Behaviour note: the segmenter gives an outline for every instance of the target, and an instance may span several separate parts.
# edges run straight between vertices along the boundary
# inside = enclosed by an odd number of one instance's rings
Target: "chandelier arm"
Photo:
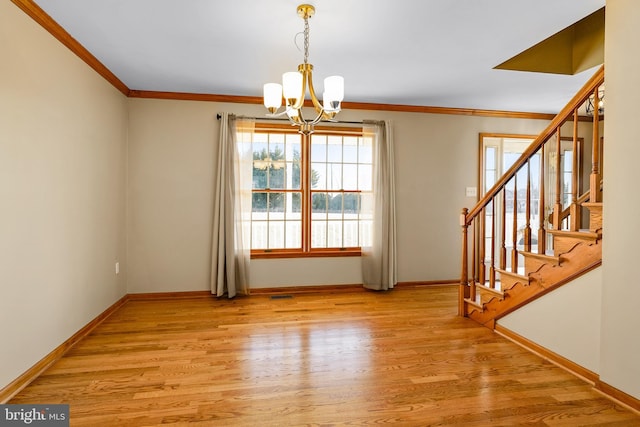
[[[313,85],[312,74],[312,67],[309,67],[303,78],[304,79],[305,77],[308,81],[308,86],[311,99],[311,100],[317,113],[322,113],[324,109],[317,98]]]
[[[298,123],[301,124],[307,124],[307,120],[304,117],[303,111],[301,107],[298,111],[298,117],[297,115]]]
[[[284,110],[280,112],[270,113],[266,114],[266,117],[273,118],[281,117],[285,115],[289,111],[285,106],[285,108]]]

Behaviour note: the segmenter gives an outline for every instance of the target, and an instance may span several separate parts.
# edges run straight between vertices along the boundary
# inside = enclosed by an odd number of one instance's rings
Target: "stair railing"
[[[520,252],[532,252],[532,229],[536,234],[537,253],[544,254],[553,239],[547,239],[548,229],[578,231],[581,226],[581,202],[602,202],[602,189],[600,129],[602,116],[599,109],[601,88],[604,82],[604,66],[602,66],[537,137],[514,164],[504,173],[471,210],[464,208],[460,216],[460,223],[462,230],[462,252],[459,300],[459,315],[465,315],[465,301],[476,302],[476,286],[480,284],[495,289],[498,282],[499,270],[518,273]],[[585,163],[578,158],[579,122],[591,121],[592,146],[591,163],[588,192],[579,196],[579,176],[581,168],[578,162]],[[561,131],[564,125],[573,122],[572,143],[571,191],[568,205],[564,206],[563,193],[569,182],[562,175]],[[532,183],[531,160],[538,155],[539,182]],[[594,107],[592,117],[578,114],[589,97]],[[512,221],[511,240],[506,242],[507,229],[505,225],[509,208],[513,216]],[[518,182],[521,178],[525,180],[526,194],[522,200],[518,200]],[[519,241],[517,236],[522,218],[518,218],[518,209],[524,210],[524,223],[522,227],[522,237]],[[538,186],[538,205],[532,205],[532,184]],[[507,203],[507,191],[514,191],[511,204]],[[554,200],[545,201],[545,191],[554,196]],[[547,206],[552,208],[551,215],[547,210]],[[532,216],[536,223],[531,224]]]

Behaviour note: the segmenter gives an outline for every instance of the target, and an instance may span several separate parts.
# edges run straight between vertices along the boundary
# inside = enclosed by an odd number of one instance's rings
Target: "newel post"
[[[462,228],[462,258],[461,275],[459,289],[459,316],[465,316],[464,303],[464,299],[470,297],[470,291],[468,285],[468,237],[467,239],[468,226],[466,218],[468,212],[468,208],[463,208],[460,217],[460,224]]]

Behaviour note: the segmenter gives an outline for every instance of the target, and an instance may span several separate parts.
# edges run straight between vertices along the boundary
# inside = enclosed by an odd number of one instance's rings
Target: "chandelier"
[[[264,105],[269,111],[271,117],[281,116],[286,114],[292,124],[299,126],[299,133],[308,134],[312,133],[315,125],[323,120],[332,121],[341,108],[341,103],[344,97],[344,79],[340,76],[331,76],[324,79],[324,90],[321,104],[316,95],[313,84],[312,77],[313,65],[308,62],[309,38],[309,18],[315,14],[315,8],[308,4],[298,5],[297,14],[304,19],[304,62],[298,66],[298,70],[284,73],[282,77],[282,85],[278,83],[268,83],[264,85]],[[302,111],[308,86],[311,101],[315,109],[316,115],[314,119],[305,119]],[[279,112],[284,97],[285,107],[284,111]]]

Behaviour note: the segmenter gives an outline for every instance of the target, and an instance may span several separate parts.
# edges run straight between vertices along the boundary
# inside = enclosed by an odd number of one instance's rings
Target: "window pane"
[[[285,196],[284,198],[285,193],[268,193],[268,208],[270,215],[277,213],[284,213],[285,201]]]
[[[311,229],[311,248],[327,248],[327,240],[326,236],[327,228],[327,221],[312,220]]]
[[[301,134],[287,134],[285,139],[286,143],[286,155],[285,159],[290,162],[293,161],[300,161],[301,145]]]
[[[284,146],[285,138],[284,134],[278,133],[271,133],[269,139],[270,150],[272,153],[276,153],[284,154]],[[277,158],[279,157],[274,157]]]
[[[496,166],[495,165],[495,161],[496,149],[493,147],[486,147],[485,152],[485,160],[486,164],[485,169],[488,169],[495,170]]]
[[[287,221],[285,225],[286,229],[285,228],[286,238],[286,243],[285,248],[290,249],[301,248],[302,244],[302,225],[301,221]]]
[[[286,176],[287,183],[285,188],[290,189],[301,189],[301,169],[299,161],[294,163],[287,163]]]
[[[295,219],[299,220],[302,219],[301,212],[302,212],[301,197],[301,193],[287,193],[287,207],[286,218],[290,220]]]
[[[485,173],[485,193],[494,185],[495,181],[495,173],[496,172],[487,170]],[[519,181],[520,183],[520,178]]]
[[[343,224],[343,247],[359,247],[359,226],[357,220],[345,220]]]
[[[328,197],[327,193],[312,193],[312,214],[315,219],[319,215],[316,214],[323,214],[318,217],[325,218],[326,215],[327,207],[327,197]]]
[[[373,193],[360,193],[359,200],[360,206],[360,210],[359,214],[361,220],[372,219],[373,215]]]
[[[336,219],[342,219],[342,209],[343,193],[329,193],[327,196],[329,217]]]
[[[312,163],[311,182],[311,188],[316,189],[322,190],[327,189],[327,178],[326,167],[327,167],[326,163]]]
[[[343,190],[358,190],[358,165],[354,164],[343,164]]]
[[[373,225],[371,220],[365,220],[361,219],[359,229],[360,234],[359,235],[359,242],[358,246],[363,247],[370,247],[372,243],[372,229]]]
[[[267,168],[266,163],[261,159],[266,158],[266,150],[263,154],[254,152],[253,175],[252,182],[253,180],[252,189],[266,189],[268,184],[267,177]]]
[[[327,143],[327,162],[342,162],[342,137],[338,136],[329,136]]]
[[[273,163],[269,169],[268,188],[275,189],[286,189],[285,174],[285,169],[283,163]]]
[[[265,132],[256,132],[253,137],[254,145],[258,143],[262,143],[265,144],[265,149],[269,138],[269,133]]]
[[[373,181],[372,166],[370,165],[364,165],[360,164],[358,167],[358,189],[362,191],[372,191],[372,179]]]
[[[252,222],[251,249],[268,249],[268,223],[265,221],[258,221],[252,218]]]
[[[326,139],[326,135],[312,135],[311,146],[311,162],[327,162],[327,156],[326,152],[327,150]]]
[[[267,193],[252,193],[252,212],[256,213],[257,212],[267,212],[267,197],[268,199]],[[255,219],[255,215],[251,217]]]
[[[338,164],[332,163],[334,164],[327,164],[327,172],[328,176],[327,177],[328,185],[327,189],[336,190],[343,189],[342,182],[342,164]]]
[[[343,244],[343,240],[342,236],[343,230],[343,225],[342,221],[328,221],[327,226],[327,247],[339,247],[337,248],[345,247]]]
[[[284,221],[269,221],[268,234],[269,232],[269,243],[268,245],[270,249],[283,248],[285,247],[284,242],[284,236],[285,232]]]
[[[372,163],[372,142],[371,138],[359,138],[360,142],[359,149],[359,161],[362,165],[362,163],[368,163],[368,164]]]
[[[344,137],[343,142],[343,163],[358,163],[358,137]]]
[[[359,212],[359,201],[360,195],[356,193],[344,193],[344,208],[345,220],[347,217],[347,215],[351,215],[351,219],[357,219]]]
[[[340,219],[342,218],[343,206],[343,193],[328,193],[328,211],[331,218]]]

